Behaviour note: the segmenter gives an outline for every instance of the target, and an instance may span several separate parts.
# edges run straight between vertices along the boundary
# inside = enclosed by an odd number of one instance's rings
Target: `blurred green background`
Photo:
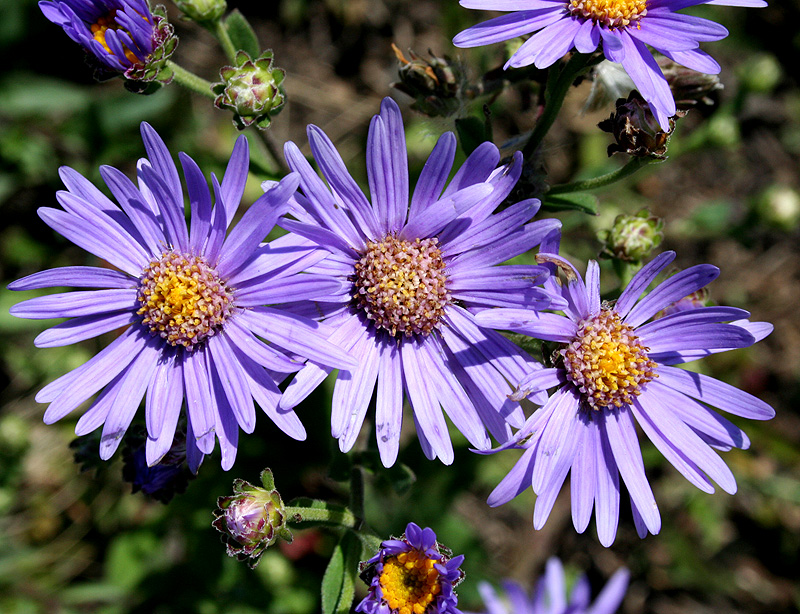
[[[760,10],[705,7],[693,10],[727,25],[732,35],[707,49],[722,63],[724,89],[714,110],[691,113],[679,123],[667,160],[599,193],[599,216],[564,213],[565,253],[584,265],[602,249],[595,236],[620,213],[647,208],[667,221],[663,249],[676,249],[681,268],[708,261],[722,268],[720,279],[710,286],[712,301],[744,308],[775,325],[776,333],[755,347],[712,357],[699,368],[767,400],[779,415],[767,424],[737,420],[753,440],[751,450],[724,453],[739,482],[740,493],[705,495],[689,484],[645,441],[642,449],[665,526],[659,536],[638,540],[625,502],[616,543],[608,550],[599,545],[592,525],[583,536],[573,532],[566,488],[542,532],[530,526],[534,496],[529,491],[504,507],[488,509],[484,499],[517,459],[515,452],[485,458],[474,455],[456,432],[457,456],[451,468],[424,459],[411,433],[399,457],[417,479],[400,493],[390,485],[395,474],[381,469],[367,475],[367,520],[381,535],[400,534],[408,521],[431,527],[456,554],[465,553],[467,578],[459,590],[463,610],[480,609],[477,580],[510,577],[531,586],[549,555],[559,555],[573,572],[586,571],[596,591],[619,565],[629,565],[633,576],[622,613],[678,614],[796,612],[800,606],[800,385],[800,327],[796,313],[800,300],[800,88],[800,2],[774,2]],[[255,482],[261,469],[271,466],[284,501],[303,496],[347,499],[346,485],[336,480],[340,454],[329,434],[329,388],[323,388],[297,411],[310,433],[308,442],[293,442],[262,418],[253,435],[243,437],[236,466],[226,474],[212,455],[184,493],[165,505],[132,491],[121,475],[121,455],[83,471],[73,462],[74,414],[52,427],[41,423],[44,407],[32,399],[41,386],[89,358],[104,341],[37,351],[31,341],[46,324],[12,318],[7,308],[24,297],[5,289],[7,282],[47,267],[93,263],[90,257],[50,230],[35,214],[38,206],[55,206],[59,165],[69,165],[100,185],[99,164],[112,164],[132,176],[143,149],[137,128],[144,119],[156,128],[174,153],[189,152],[206,172],[222,172],[237,132],[227,115],[173,85],[147,97],[127,93],[118,80],[96,85],[80,49],[42,16],[34,0],[14,0],[0,8],[0,205],[3,219],[0,228],[0,335],[0,610],[3,614],[88,613],[308,614],[319,611],[319,584],[334,542],[322,531],[299,532],[293,545],[270,548],[255,571],[227,557],[211,522],[216,497],[230,493],[234,476]],[[426,118],[407,110],[411,99],[389,87],[398,77],[390,44],[462,59],[473,77],[502,63],[503,46],[457,51],[449,42],[454,34],[487,16],[460,8],[455,0],[282,0],[273,2],[230,2],[247,16],[286,74],[287,105],[273,123],[272,136],[279,144],[292,139],[307,153],[305,125],[315,123],[328,133],[357,177],[364,177],[363,151],[367,127],[383,96],[392,95],[404,109],[412,167],[417,173],[439,134],[453,129],[452,120]],[[613,108],[580,113],[592,85],[585,83],[571,92],[561,117],[545,143],[545,163],[553,183],[603,174],[622,164],[604,153],[611,137],[595,127]],[[213,81],[224,60],[210,34],[188,21],[172,5],[167,7],[180,39],[175,61]],[[515,87],[490,102],[497,144],[533,126],[534,115],[529,92]],[[244,204],[257,198],[261,177],[252,174]],[[460,114],[482,116],[480,100],[464,105]],[[373,433],[368,423],[356,448],[365,450]],[[254,155],[263,156],[258,141],[252,140]]]

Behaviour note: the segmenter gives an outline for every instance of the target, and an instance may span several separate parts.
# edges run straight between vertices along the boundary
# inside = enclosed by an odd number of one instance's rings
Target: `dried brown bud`
[[[423,59],[409,49],[409,60],[403,54],[393,42],[392,47],[399,63],[398,70],[400,81],[392,84],[393,87],[414,98],[415,102],[410,107],[430,117],[440,116],[446,117],[456,112],[460,105],[458,98],[463,79],[463,72],[459,64],[448,57],[437,57],[429,49],[430,60]]]
[[[684,67],[666,58],[659,58],[658,62],[673,94],[677,109],[684,110],[700,107],[712,107],[716,104],[717,92],[724,88],[717,75],[705,74]]]

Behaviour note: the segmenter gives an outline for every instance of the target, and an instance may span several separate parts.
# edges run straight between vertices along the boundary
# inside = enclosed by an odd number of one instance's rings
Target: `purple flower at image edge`
[[[295,219],[283,218],[278,224],[331,255],[307,270],[342,282],[343,291],[337,300],[307,305],[307,313],[324,315],[324,323],[336,331],[328,339],[359,359],[359,368],[339,370],[332,398],[332,433],[345,453],[355,444],[376,386],[376,438],[383,465],[392,466],[398,454],[404,398],[409,399],[419,440],[426,456],[450,464],[455,456],[442,409],[476,449],[490,449],[488,430],[499,442],[510,438],[510,423],[519,428],[525,420],[520,405],[508,399],[512,383],[538,365],[531,357],[494,330],[475,324],[474,312],[493,307],[543,308],[560,299],[539,287],[549,272],[539,264],[495,266],[534,247],[561,226],[558,220],[529,221],[539,208],[539,200],[525,200],[494,214],[518,180],[523,163],[518,152],[510,164],[499,167],[500,153],[492,143],[484,143],[467,159],[448,184],[457,144],[452,132],[440,136],[409,199],[408,163],[402,117],[396,103],[387,97],[371,123],[367,146],[367,166],[371,203],[353,180],[332,143],[317,126],[308,127],[310,149],[328,185],[319,178],[294,142],[286,144],[285,153],[289,167],[301,175],[300,190],[291,212]],[[294,407],[325,379],[332,369],[311,360],[288,386],[281,400],[282,407]]]
[[[462,31],[452,41],[458,47],[474,47],[501,42],[533,33],[506,62],[505,68],[533,65],[539,68],[549,67],[573,48],[582,53],[593,53],[600,45],[607,60],[622,64],[643,97],[650,105],[662,129],[669,131],[669,118],[676,113],[675,101],[668,85],[648,46],[679,64],[703,73],[716,74],[720,71],[719,63],[699,48],[700,42],[720,40],[728,35],[727,29],[708,19],[677,13],[679,9],[702,4],[753,7],[765,7],[767,3],[761,0],[553,0],[459,0],[462,6],[472,9],[510,12]]]
[[[100,76],[106,77],[121,73],[130,78],[149,81],[156,77],[160,64],[169,57],[176,43],[171,26],[159,10],[154,14],[146,0],[45,0],[38,3],[42,13],[53,23],[62,27],[69,37],[84,48],[95,60],[94,64],[100,69]],[[160,61],[153,74],[148,74],[147,68],[152,64],[158,64],[154,60]]]
[[[585,575],[578,576],[568,594],[564,568],[560,560],[554,556],[547,561],[544,577],[540,578],[530,596],[519,583],[508,579],[502,583],[505,599],[501,598],[489,583],[483,581],[478,587],[485,606],[484,614],[614,614],[622,603],[628,586],[629,574],[627,569],[621,568],[614,573],[595,600],[591,603],[591,587]]]
[[[528,419],[525,426],[505,446],[525,449],[522,457],[489,497],[490,506],[503,505],[531,485],[537,495],[533,519],[535,529],[543,527],[569,471],[573,522],[578,533],[585,531],[594,508],[598,537],[608,547],[615,539],[619,519],[620,475],[629,492],[635,526],[640,537],[659,532],[662,519],[645,473],[636,424],[673,466],[693,484],[707,493],[715,492],[711,479],[729,494],[737,490],[732,472],[713,449],[749,448],[749,440],[741,429],[708,407],[715,407],[742,417],[764,421],[774,416],[774,409],[760,399],[716,379],[673,366],[727,350],[746,347],[767,336],[772,330],[770,323],[750,322],[746,311],[729,307],[699,307],[652,319],[661,311],[704,287],[718,276],[719,270],[712,265],[698,265],[671,276],[642,298],[643,292],[676,255],[666,251],[641,269],[613,305],[600,302],[599,265],[590,261],[585,282],[570,264],[553,253],[539,256],[566,271],[569,282],[560,287],[569,306],[562,314],[503,308],[476,315],[478,322],[564,345],[554,357],[555,366],[532,372],[519,383],[518,398],[556,388],[547,402]],[[546,283],[557,289],[553,278]]]
[[[460,568],[465,555],[452,556],[450,551],[438,543],[435,532],[430,528],[422,529],[412,521],[407,526],[402,538],[385,540],[377,554],[361,565],[361,577],[369,586],[367,596],[356,606],[355,611],[367,614],[398,614],[402,612],[424,612],[428,614],[461,614],[457,607],[458,597],[454,590],[464,577],[464,573]]]
[[[221,183],[212,175],[215,206],[201,170],[188,155],[180,154],[192,216],[188,229],[184,211],[184,196],[178,171],[164,143],[152,127],[143,122],[141,129],[148,158],[138,161],[138,186],[114,167],[104,166],[99,170],[117,204],[76,171],[63,166],[59,173],[67,189],[56,194],[63,209],[40,207],[38,214],[52,229],[114,268],[71,266],[35,273],[8,285],[14,291],[67,286],[92,289],[32,298],[10,308],[12,316],[31,319],[70,318],[40,334],[34,341],[39,348],[65,346],[124,328],[113,341],[89,361],[42,388],[35,400],[50,404],[43,418],[48,425],[63,418],[95,394],[102,391],[77,422],[76,435],[83,436],[103,426],[99,455],[105,460],[115,452],[145,395],[146,461],[152,467],[170,450],[184,401],[187,415],[186,456],[193,472],[219,439],[224,469],[230,468],[236,456],[239,428],[250,434],[255,429],[255,401],[278,427],[295,439],[305,439],[305,430],[294,412],[278,409],[279,381],[300,368],[305,357],[333,367],[354,367],[356,362],[327,340],[316,322],[283,309],[282,303],[336,293],[341,284],[327,278],[298,273],[314,256],[290,235],[262,245],[298,186],[298,176],[292,173],[255,202],[226,236],[244,191],[250,157],[246,138],[238,138]]]

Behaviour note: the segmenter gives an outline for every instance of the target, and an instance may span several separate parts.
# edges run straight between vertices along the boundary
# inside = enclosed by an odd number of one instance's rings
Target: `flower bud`
[[[391,85],[416,100],[410,107],[430,117],[442,116],[447,117],[456,112],[460,105],[458,97],[461,88],[462,70],[459,64],[454,62],[448,56],[438,57],[429,51],[432,60],[425,60],[409,50],[410,60],[406,59],[398,47],[391,44],[399,63],[398,69],[400,81]]]
[[[648,210],[644,209],[633,215],[622,214],[617,216],[611,229],[598,233],[600,240],[604,242],[603,255],[627,262],[639,262],[646,258],[663,240],[663,220],[650,214]]]
[[[278,113],[284,103],[284,93],[280,86],[286,74],[281,68],[273,68],[273,54],[270,49],[254,60],[244,51],[239,50],[236,56],[236,65],[223,67],[220,72],[222,82],[214,85],[213,90],[216,95],[215,104],[220,109],[234,111],[234,123],[240,131],[255,123],[260,129],[266,129],[271,122],[271,118]]]
[[[225,0],[175,0],[175,3],[185,16],[195,21],[200,22],[216,21],[224,14],[227,9],[227,4]]]
[[[627,100],[619,99],[616,103],[616,111],[607,119],[597,124],[603,131],[612,133],[617,142],[608,146],[608,156],[620,152],[639,157],[649,157],[659,159],[666,159],[666,154],[669,137],[674,129],[675,119],[683,116],[686,112],[678,111],[676,115],[670,118],[670,130],[666,132],[662,131],[648,104],[635,89],[630,94]]]
[[[216,517],[212,524],[222,535],[222,540],[226,545],[228,555],[237,557],[240,562],[249,558],[248,564],[251,568],[255,567],[264,551],[280,537],[291,543],[293,537],[286,524],[286,515],[280,494],[274,488],[274,479],[270,469],[265,469],[261,475],[263,488],[255,486],[241,479],[236,479],[233,484],[234,495],[219,498],[217,504],[219,509],[214,512]]]
[[[717,93],[724,88],[717,75],[701,73],[682,66],[666,58],[659,58],[658,63],[671,90],[678,110],[686,110],[697,107],[713,107],[716,103]]]

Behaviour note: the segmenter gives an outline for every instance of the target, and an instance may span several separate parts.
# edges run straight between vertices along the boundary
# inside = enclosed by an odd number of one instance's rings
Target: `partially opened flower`
[[[213,175],[214,207],[205,177],[192,159],[181,153],[191,213],[189,228],[184,217],[184,197],[178,171],[166,147],[153,128],[143,122],[142,134],[149,159],[138,161],[138,187],[117,169],[106,166],[99,169],[117,204],[72,168],[63,167],[60,174],[68,190],[56,193],[64,209],[39,208],[39,215],[50,227],[114,268],[72,266],[39,272],[10,284],[13,291],[68,286],[93,289],[28,299],[10,308],[13,316],[34,319],[70,318],[38,335],[34,343],[39,347],[64,346],[123,328],[118,336],[101,352],[81,366],[44,387],[35,398],[49,404],[44,417],[47,424],[60,420],[99,391],[103,391],[78,421],[75,433],[82,436],[103,426],[99,453],[104,460],[112,456],[146,394],[147,464],[154,465],[170,450],[184,399],[187,407],[186,455],[193,471],[219,438],[224,469],[234,464],[239,428],[252,433],[256,418],[254,399],[281,429],[298,440],[306,433],[295,413],[277,408],[280,392],[276,384],[310,358],[328,366],[353,368],[355,361],[325,339],[315,322],[282,310],[281,303],[336,293],[341,284],[328,278],[296,272],[308,262],[309,250],[298,249],[290,237],[261,245],[280,215],[286,211],[299,179],[292,173],[255,202],[225,237],[242,197],[248,172],[248,145],[243,136],[237,141],[221,185]]]
[[[756,7],[767,6],[764,0],[460,0],[460,4],[466,8],[509,12],[461,32],[452,40],[457,47],[473,47],[500,42],[528,34],[533,34],[508,60],[506,68],[532,65],[546,69],[573,48],[582,53],[591,53],[601,47],[605,57],[614,62],[621,63],[644,98],[650,105],[663,130],[669,130],[669,117],[675,114],[676,106],[670,88],[648,46],[679,64],[704,73],[715,74],[721,70],[717,62],[699,48],[700,42],[720,40],[729,34],[724,27],[709,20],[676,12],[686,7],[704,4]]]
[[[645,472],[637,436],[636,424],[655,446],[690,482],[705,492],[715,492],[711,479],[729,494],[736,491],[735,478],[714,449],[748,448],[750,442],[742,430],[710,408],[716,407],[735,415],[760,420],[773,418],[775,411],[764,402],[722,381],[673,366],[726,350],[749,346],[771,332],[772,325],[747,321],[748,312],[730,307],[700,307],[653,319],[664,308],[704,287],[719,275],[717,267],[698,265],[671,276],[642,298],[643,292],[676,255],[667,251],[641,269],[614,304],[601,302],[598,264],[590,261],[585,283],[571,265],[554,254],[542,256],[565,270],[569,281],[562,288],[569,305],[564,315],[515,309],[501,309],[479,313],[476,318],[483,325],[500,327],[564,345],[554,356],[554,366],[530,373],[519,385],[518,397],[555,388],[550,398],[514,437],[513,444],[526,452],[489,498],[490,506],[507,502],[531,484],[537,495],[533,520],[536,529],[543,527],[566,476],[571,471],[572,516],[576,530],[585,531],[594,507],[599,540],[606,546],[612,543],[617,532],[620,498],[620,475],[629,491],[636,529],[641,537],[660,532],[660,514]]]
[[[173,74],[166,64],[177,44],[172,27],[166,19],[166,13],[162,5],[151,11],[147,0],[44,0],[38,4],[44,15],[52,22],[62,27],[69,37],[83,47],[90,56],[98,78],[106,78],[122,73],[126,79],[148,82],[156,80],[168,83]]]
[[[377,386],[375,422],[379,452],[385,466],[393,465],[398,452],[404,396],[410,401],[418,435],[426,456],[451,464],[454,453],[441,407],[474,447],[486,449],[490,446],[486,428],[501,442],[510,435],[508,420],[518,426],[523,418],[519,405],[509,400],[510,385],[531,369],[532,359],[499,333],[475,323],[473,311],[496,306],[539,308],[549,306],[551,297],[538,286],[549,276],[546,268],[535,265],[495,266],[532,248],[561,225],[557,220],[529,221],[539,208],[539,200],[526,200],[493,214],[515,184],[523,167],[519,153],[509,165],[497,168],[501,156],[490,142],[478,147],[447,185],[457,145],[453,133],[441,136],[422,172],[409,203],[408,165],[402,119],[397,105],[387,97],[371,123],[367,147],[367,168],[372,202],[368,201],[348,172],[331,142],[317,126],[308,127],[310,147],[328,185],[319,178],[295,144],[286,144],[288,166],[301,175],[301,191],[291,212],[297,220],[285,219],[278,223],[331,255],[309,270],[342,282],[343,288],[335,304],[331,298],[320,313],[334,332],[329,339],[359,359],[358,369],[340,369],[333,392],[332,431],[344,452],[353,446]],[[309,394],[332,370],[311,360],[284,392],[281,406],[292,407]],[[309,314],[319,310],[319,306],[309,305]]]
[[[564,569],[559,559],[553,557],[548,560],[544,576],[539,580],[530,597],[520,584],[511,580],[503,581],[504,601],[489,584],[484,582],[479,585],[479,591],[486,607],[484,614],[614,614],[622,603],[627,589],[629,574],[627,569],[621,568],[614,574],[593,602],[591,602],[591,588],[585,575],[578,576],[568,593]]]
[[[458,599],[454,589],[465,576],[460,566],[464,559],[463,554],[452,558],[452,553],[437,542],[435,532],[427,527],[422,529],[412,521],[401,538],[383,541],[377,554],[362,565],[361,578],[370,585],[368,594],[354,610],[367,614],[461,614],[456,606]]]

